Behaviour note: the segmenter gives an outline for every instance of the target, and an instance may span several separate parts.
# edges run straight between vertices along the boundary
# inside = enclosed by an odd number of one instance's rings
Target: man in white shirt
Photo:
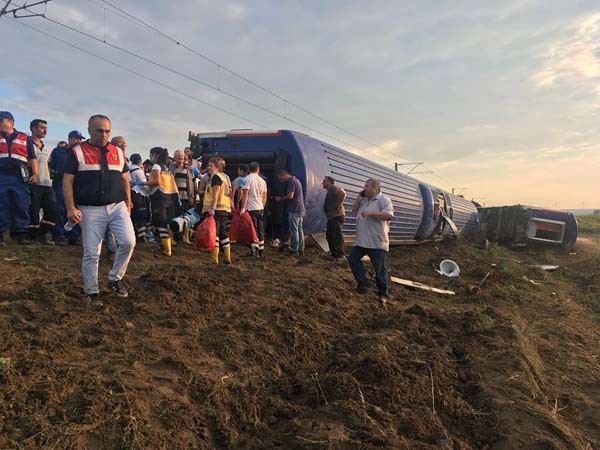
[[[258,162],[251,162],[249,165],[249,175],[247,175],[244,183],[241,188],[242,189],[241,204],[241,213],[247,210],[252,218],[253,224],[258,237],[258,243],[251,244],[251,255],[257,257],[262,257],[264,250],[265,229],[264,224],[264,210],[267,199],[267,187],[266,182],[259,176],[260,167]]]
[[[394,217],[394,209],[390,198],[380,192],[380,182],[375,179],[370,179],[365,182],[364,189],[356,198],[352,207],[352,212],[356,214],[356,238],[349,256],[349,264],[358,285],[357,290],[361,293],[367,293],[370,287],[361,258],[368,254],[374,269],[379,301],[385,304],[388,298],[388,285],[387,254],[389,250],[389,223]]]
[[[49,235],[54,229],[57,219],[57,206],[48,164],[49,157],[52,149],[46,147],[42,139],[46,137],[48,126],[46,121],[41,119],[35,119],[30,122],[31,137],[38,165],[38,180],[36,184],[31,184],[30,189],[31,196],[30,213],[30,232],[34,238],[38,238],[43,244],[51,245],[55,245],[54,241],[50,239]],[[42,218],[40,220],[40,211],[43,210]]]

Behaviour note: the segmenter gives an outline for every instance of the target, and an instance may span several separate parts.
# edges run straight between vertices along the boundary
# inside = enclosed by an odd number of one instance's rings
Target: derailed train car
[[[561,246],[568,250],[572,249],[576,242],[578,234],[578,224],[575,215],[571,212],[551,210],[543,208],[520,205],[479,208],[480,216],[480,223],[476,238],[479,242],[486,240],[517,246],[525,246],[529,244],[536,244]]]
[[[390,242],[397,243],[423,241],[449,234],[462,235],[474,233],[478,222],[478,211],[471,202],[411,177],[394,171],[371,161],[301,133],[289,130],[266,131],[262,132],[242,130],[234,130],[229,132],[211,133],[190,133],[189,138],[194,156],[206,162],[211,156],[221,156],[227,163],[227,173],[233,177],[238,164],[256,161],[261,164],[261,172],[270,182],[274,193],[282,192],[275,174],[282,169],[286,169],[300,180],[303,188],[307,213],[304,222],[305,234],[321,233],[327,224],[322,208],[326,192],[321,185],[324,176],[331,176],[347,193],[345,205],[347,213],[344,231],[347,242],[355,238],[356,217],[349,209],[368,178],[380,179],[382,192],[389,196],[394,206],[394,218],[390,224]],[[270,222],[275,227],[284,221],[284,206],[272,203],[270,207]]]

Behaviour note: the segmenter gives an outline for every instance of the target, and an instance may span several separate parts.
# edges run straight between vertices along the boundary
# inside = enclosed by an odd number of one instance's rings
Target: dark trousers
[[[264,248],[265,231],[264,220],[264,210],[255,210],[253,211],[249,211],[249,214],[252,220],[258,239],[258,248],[261,252]]]
[[[31,198],[30,211],[31,226],[35,229],[39,228],[44,233],[53,230],[54,227],[57,221],[57,208],[55,194],[52,186],[30,185]],[[40,221],[40,210],[43,210],[43,216]]]
[[[368,255],[374,268],[376,283],[379,295],[388,295],[388,281],[387,258],[387,252],[380,249],[371,249],[357,246],[353,246],[350,251],[349,258],[349,263],[350,267],[359,287],[370,288],[370,283],[366,276],[365,269],[361,257]]]
[[[150,220],[149,197],[143,195],[133,191],[131,193],[131,198],[133,206],[131,214],[132,221],[136,229],[146,226]]]
[[[225,211],[215,211],[215,215],[214,218],[216,223],[217,239],[217,247],[225,248],[230,246],[229,235],[229,230],[231,223],[231,214]]]
[[[62,188],[62,177],[53,180],[53,187],[54,189],[57,207],[57,221],[53,231],[55,236],[64,236],[71,241],[77,240],[81,234],[81,228],[79,224],[75,225],[68,233],[64,228],[64,224],[67,222],[66,209]]]
[[[10,229],[11,233],[27,233],[30,221],[29,214],[30,196],[28,184],[24,182],[20,174],[15,175],[9,174],[0,174],[0,234]]]
[[[344,220],[345,220],[344,216],[339,216],[328,220],[326,230],[326,238],[329,246],[330,252],[333,257],[342,257],[345,252],[344,241],[343,228]]]

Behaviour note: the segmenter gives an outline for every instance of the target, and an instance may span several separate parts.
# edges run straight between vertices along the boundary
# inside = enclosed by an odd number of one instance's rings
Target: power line
[[[190,94],[147,76],[127,67],[106,58],[76,45],[37,28],[11,18],[9,19],[22,26],[30,29],[38,33],[71,47],[105,62],[135,75],[162,87],[170,90],[197,102],[219,111],[227,114],[231,116],[248,122],[259,127],[268,128],[264,125],[247,118],[214,105]]]
[[[8,8],[12,2],[12,0],[5,0],[5,4],[0,13],[0,18],[7,14],[12,14],[14,18],[38,17],[43,14],[34,13],[28,10],[27,8],[43,4],[47,6],[46,4],[53,0],[44,0],[38,1],[34,3],[28,4],[30,5],[24,4],[23,6],[19,6],[10,10]],[[17,15],[17,13],[22,10],[27,10],[32,14],[26,15]]]
[[[274,116],[278,117],[321,135],[363,152],[363,149],[329,134],[309,126],[303,123],[271,110],[244,98],[179,71],[156,61],[114,44],[78,29],[46,16],[47,15],[40,16],[50,22],[106,45],[112,48],[151,64],[213,90]]]
[[[381,146],[338,125],[284,97],[241,74],[221,64],[204,54],[194,49],[177,39],[167,34],[107,0],[99,0],[103,3],[109,6],[123,14],[131,21],[146,28],[181,47],[232,75],[244,81],[260,90],[309,115],[345,133],[381,150],[385,150]],[[113,10],[112,13],[116,14]]]

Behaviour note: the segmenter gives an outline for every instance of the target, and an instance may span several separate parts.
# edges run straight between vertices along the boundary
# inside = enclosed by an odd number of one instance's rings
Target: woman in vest
[[[229,196],[229,189],[226,177],[221,171],[222,163],[222,159],[216,157],[210,159],[208,165],[209,180],[207,184],[203,202],[202,214],[214,216],[217,227],[217,244],[215,249],[211,251],[212,260],[216,265],[219,261],[219,250],[223,250],[225,264],[231,264],[231,257],[229,237],[229,228],[231,221],[231,200]]]
[[[150,150],[150,159],[153,163],[148,182],[144,184],[150,188],[150,199],[152,215],[152,224],[158,232],[163,248],[163,253],[168,256],[171,256],[171,251],[172,239],[168,229],[168,223],[175,215],[175,205],[179,202],[178,191],[173,174],[169,171],[168,167],[169,163],[168,152],[166,148],[155,147]]]

